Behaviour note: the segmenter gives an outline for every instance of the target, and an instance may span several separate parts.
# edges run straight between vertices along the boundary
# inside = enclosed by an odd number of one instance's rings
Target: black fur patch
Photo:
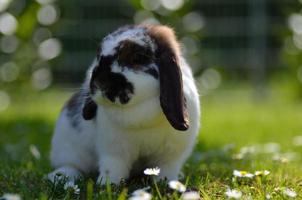
[[[135,93],[134,92],[134,88],[132,84],[120,73],[111,72],[111,65],[115,57],[116,56],[108,56],[104,57],[103,55],[100,60],[99,66],[97,66],[94,70],[92,75],[92,79],[90,85],[92,93],[96,93],[95,92],[96,89],[100,89],[102,92],[110,101],[115,102],[116,98],[118,98],[122,104],[127,104],[130,99],[130,95]]]
[[[90,96],[85,98],[85,102],[82,110],[82,115],[85,120],[89,120],[93,119],[96,115],[97,111],[97,104],[92,100]]]
[[[71,126],[77,129],[81,129],[81,121],[83,117],[85,120],[89,120],[95,117],[97,109],[97,105],[92,100],[88,93],[81,91],[79,91],[72,96],[67,103],[66,102],[65,108],[67,111],[67,116],[69,119]]]
[[[156,79],[158,79],[159,75],[157,70],[153,68],[149,68],[144,71],[144,72],[151,75],[152,76]]]
[[[114,73],[112,72],[108,74],[108,79],[104,80],[98,80],[100,85],[102,85],[101,87],[104,92],[106,96],[110,101],[115,102],[115,99],[118,98],[122,104],[126,104],[130,99],[130,94],[132,94],[134,93],[134,89],[132,84],[126,80],[126,79],[123,75],[119,73]]]
[[[82,96],[80,92],[77,92],[71,97],[65,106],[65,107],[67,110],[67,115],[69,119],[71,126],[78,129],[80,128],[81,109],[82,106],[81,99]]]

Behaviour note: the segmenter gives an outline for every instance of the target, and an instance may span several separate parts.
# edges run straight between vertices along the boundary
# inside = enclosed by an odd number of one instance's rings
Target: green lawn
[[[297,192],[297,199],[302,199],[302,146],[294,145],[293,140],[297,135],[302,135],[302,103],[293,97],[293,93],[290,88],[269,90],[265,97],[256,98],[250,87],[233,85],[212,91],[202,98],[202,128],[197,146],[191,158],[184,167],[181,182],[187,184],[187,190],[198,191],[204,199],[227,199],[226,192],[228,188],[240,190],[242,194],[242,199],[263,199],[269,194],[272,199],[285,199],[289,198],[284,194],[287,188]],[[118,186],[110,185],[103,187],[96,186],[90,177],[77,183],[81,191],[80,194],[74,194],[72,190],[64,190],[62,184],[54,185],[43,178],[51,169],[48,158],[51,136],[55,120],[64,102],[71,93],[61,89],[50,89],[44,92],[36,93],[26,91],[11,93],[11,104],[9,108],[0,114],[0,196],[7,193],[18,194],[24,199],[127,199],[134,190],[148,186],[152,187],[148,191],[156,199],[178,199],[182,195],[171,190],[164,181],[156,184],[158,191],[151,180],[136,181],[132,183]],[[270,174],[264,177],[244,178],[234,178],[233,173],[234,169],[247,171],[253,173],[257,170],[269,170]],[[36,158],[30,150],[35,151],[35,146],[41,154],[40,160]]]

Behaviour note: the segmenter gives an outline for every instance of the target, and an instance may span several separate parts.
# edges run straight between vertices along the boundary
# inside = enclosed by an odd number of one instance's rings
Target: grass
[[[222,88],[211,92],[202,98],[202,130],[195,151],[183,169],[183,176],[179,180],[187,185],[188,190],[198,191],[203,199],[226,199],[225,191],[229,188],[242,191],[242,199],[264,199],[267,194],[271,195],[272,199],[288,199],[282,192],[288,187],[297,193],[297,199],[302,199],[302,146],[293,146],[293,138],[298,135],[302,135],[302,103],[293,98],[294,94],[290,88],[282,89],[272,86],[278,90],[270,90],[266,97],[254,98],[253,91],[250,87],[240,86],[225,86]],[[72,190],[65,190],[62,184],[54,185],[44,179],[44,175],[52,170],[48,157],[52,132],[56,118],[64,102],[71,93],[61,89],[50,89],[50,90],[38,93],[25,91],[11,92],[11,106],[0,115],[0,196],[7,193],[13,193],[18,194],[24,199],[127,199],[134,190],[148,186],[152,187],[148,190],[155,199],[179,199],[181,194],[171,191],[164,180],[156,184],[151,180],[145,179],[144,181],[127,184],[122,184],[118,186],[108,184],[102,187],[96,185],[93,177],[77,181],[81,193],[76,195]],[[257,177],[252,179],[242,178],[235,178],[232,174],[234,169],[243,170],[250,172],[258,170],[269,170],[270,174],[265,177]],[[42,156],[39,160],[30,152],[30,145],[36,146]],[[276,152],[268,152],[269,145],[273,147],[280,147],[280,160],[275,156]],[[286,156],[295,155],[292,159]],[[243,156],[242,160],[235,156]],[[282,154],[290,151],[291,154]]]

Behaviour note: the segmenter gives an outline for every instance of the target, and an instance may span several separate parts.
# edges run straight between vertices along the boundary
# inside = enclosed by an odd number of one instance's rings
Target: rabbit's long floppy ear
[[[97,106],[95,102],[90,98],[92,97],[86,97],[82,111],[82,115],[85,120],[89,120],[93,119],[96,115],[97,110]]]
[[[155,40],[157,47],[155,54],[156,54],[156,63],[159,68],[160,90],[160,103],[163,111],[170,124],[177,130],[184,131],[188,129],[189,127],[188,110],[187,112],[186,101],[183,92],[183,86],[182,75],[181,70],[179,64],[179,56],[180,54],[179,45],[172,29],[168,27],[164,26],[150,26],[149,29],[151,37]]]

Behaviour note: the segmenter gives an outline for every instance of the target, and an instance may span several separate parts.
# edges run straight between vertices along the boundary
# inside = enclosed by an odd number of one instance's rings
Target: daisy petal
[[[0,198],[0,199],[9,200],[21,200],[21,199],[20,195],[16,194],[12,194],[8,193],[6,194],[5,194],[1,197]]]
[[[171,189],[181,192],[185,192],[186,190],[185,184],[184,186],[181,182],[180,182],[176,180],[172,180],[171,182],[170,180],[168,184]]]
[[[147,175],[153,175],[158,176],[160,172],[160,168],[156,167],[154,168],[148,168],[144,170],[144,174]]]
[[[192,191],[188,191],[190,192],[184,192],[181,197],[181,200],[200,200],[201,198],[198,192]]]
[[[152,197],[150,193],[146,192],[145,189],[139,189],[133,192],[131,198],[130,196],[129,200],[151,200]]]
[[[283,194],[286,196],[294,198],[297,196],[297,193],[294,191],[288,188],[286,188],[283,190]]]
[[[242,192],[234,189],[233,190],[229,189],[227,189],[227,191],[225,193],[228,198],[232,198],[237,199],[241,198],[242,194]]]

